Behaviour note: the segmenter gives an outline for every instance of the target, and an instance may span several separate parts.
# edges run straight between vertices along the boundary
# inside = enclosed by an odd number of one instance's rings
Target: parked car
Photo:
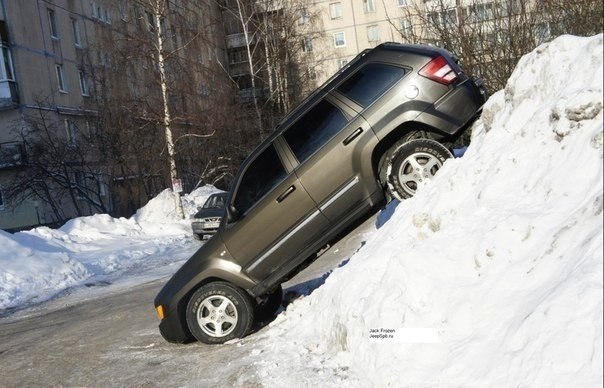
[[[207,236],[215,235],[225,211],[225,204],[227,200],[227,193],[223,192],[221,193],[217,193],[210,195],[202,207],[198,208],[198,212],[194,215],[192,223],[191,223],[194,236],[202,240]]]
[[[283,297],[280,284],[293,276],[317,256],[318,251],[351,224],[394,197],[401,199],[409,198],[421,187],[430,181],[446,159],[452,156],[450,150],[481,110],[487,96],[481,81],[466,74],[449,51],[434,47],[386,43],[361,53],[285,117],[270,136],[255,149],[241,165],[228,196],[226,212],[215,236],[199,249],[167,283],[156,297],[155,306],[160,320],[160,333],[170,342],[183,342],[194,339],[211,345],[247,335],[253,321],[275,314]]]

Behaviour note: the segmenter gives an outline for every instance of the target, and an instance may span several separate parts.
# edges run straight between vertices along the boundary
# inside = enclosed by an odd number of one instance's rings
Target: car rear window
[[[406,69],[386,64],[372,63],[363,67],[342,83],[337,89],[341,93],[345,95],[364,107],[368,106],[376,100],[386,91],[406,74]]]

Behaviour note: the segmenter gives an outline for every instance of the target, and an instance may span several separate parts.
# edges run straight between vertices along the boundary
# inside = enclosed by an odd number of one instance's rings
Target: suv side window
[[[342,83],[337,89],[341,93],[345,95],[364,107],[366,107],[376,100],[395,83],[399,80],[406,74],[406,69],[386,64],[372,63],[363,67]]]
[[[273,145],[272,144],[260,154],[249,165],[241,180],[235,196],[234,205],[240,214],[244,214],[267,193],[281,182],[285,178],[287,174],[283,165]]]
[[[326,143],[347,124],[347,120],[343,113],[335,106],[326,100],[322,100],[292,125],[283,135],[299,162],[302,163]]]

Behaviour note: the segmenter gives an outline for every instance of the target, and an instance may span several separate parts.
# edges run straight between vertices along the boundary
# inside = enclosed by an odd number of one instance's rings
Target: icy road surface
[[[164,342],[158,331],[158,323],[153,306],[153,299],[167,278],[136,286],[112,285],[79,290],[70,295],[55,299],[36,308],[21,311],[11,316],[0,319],[0,386],[158,386],[262,386],[262,378],[257,374],[253,364],[246,361],[246,355],[254,355],[255,335],[251,335],[235,343],[213,346],[197,343],[177,345]],[[377,217],[372,217],[336,244],[304,271],[284,285],[284,290],[305,294],[320,286],[332,269],[344,263],[361,246]],[[271,330],[268,326],[258,330]]]

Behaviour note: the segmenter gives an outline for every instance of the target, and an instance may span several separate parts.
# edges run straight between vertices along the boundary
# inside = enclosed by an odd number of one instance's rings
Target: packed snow
[[[463,157],[447,161],[435,179],[410,200],[391,204],[382,211],[363,248],[328,275],[325,283],[309,295],[296,299],[270,326],[246,338],[222,346],[250,350],[229,367],[245,369],[241,379],[250,374],[267,386],[453,386],[474,387],[497,386],[603,386],[603,192],[602,35],[589,38],[564,36],[541,46],[521,59],[505,89],[494,94],[486,104],[481,120],[473,127],[472,143]],[[41,228],[12,235],[0,231],[0,310],[45,300],[67,288],[122,279],[165,266],[164,276],[174,271],[199,245],[192,241],[189,221],[177,221],[170,192],[166,190],[129,220],[101,215],[76,219],[57,230]],[[199,193],[193,193],[184,200],[189,215],[215,188],[207,187]]]
[[[541,46],[522,58],[504,90],[493,95],[485,106],[481,121],[473,129],[472,143],[463,158],[447,161],[435,180],[411,199],[389,207],[380,215],[375,232],[347,264],[335,270],[313,294],[296,301],[268,328],[250,360],[268,386],[319,386],[332,385],[417,387],[440,386],[486,387],[508,386],[563,387],[601,387],[603,382],[603,204],[602,35],[589,38],[564,36]]]
[[[172,272],[200,246],[193,240],[189,219],[177,220],[174,198],[170,190],[164,190],[130,218],[113,218],[105,214],[77,218],[69,221],[58,229],[39,227],[28,231],[11,234],[0,231],[0,311],[17,308],[45,301],[62,292],[81,286],[104,285],[160,268],[165,268],[165,271],[154,272],[152,276],[157,277]],[[209,185],[197,189],[182,198],[185,213],[191,217],[210,195],[221,190]],[[140,280],[148,280],[147,276]]]

